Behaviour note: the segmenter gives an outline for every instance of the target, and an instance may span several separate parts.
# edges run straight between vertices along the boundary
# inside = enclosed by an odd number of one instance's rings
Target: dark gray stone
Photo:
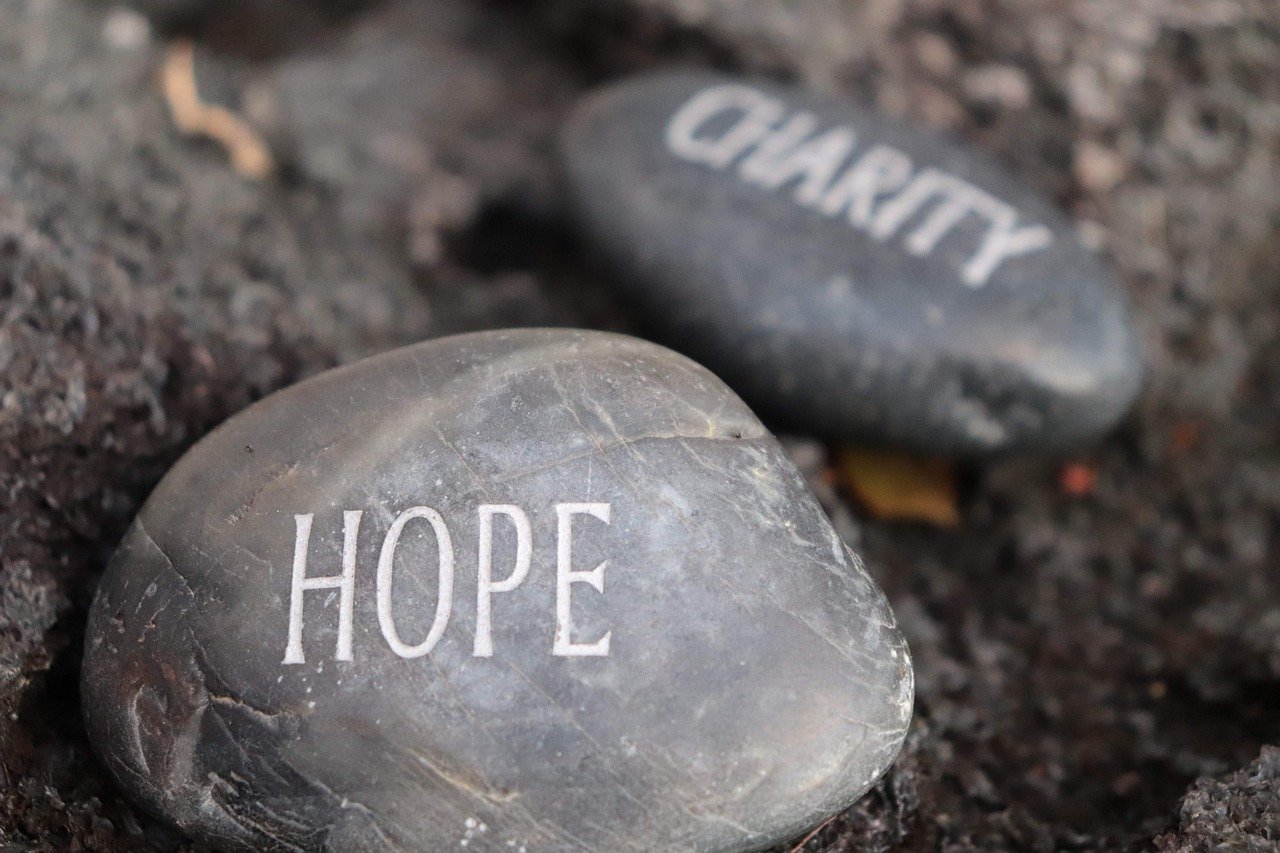
[[[830,525],[778,444],[736,396],[704,368],[653,344],[600,332],[526,330],[466,335],[402,349],[339,369],[272,395],[211,433],[172,469],[145,505],[101,583],[88,626],[83,677],[84,708],[91,737],[122,787],[200,840],[223,848],[489,850],[715,850],[755,848],[785,840],[856,800],[892,762],[907,728],[912,700],[910,657],[883,596]],[[518,587],[502,589],[522,561],[518,530],[528,520],[528,572]],[[495,592],[481,597],[482,555],[490,553]],[[488,548],[480,520],[485,504],[519,508],[493,514]],[[352,586],[341,587],[346,553],[352,556]],[[490,631],[483,631],[482,600],[490,601]]]
[[[680,73],[628,81],[589,98],[570,123],[562,144],[565,169],[584,228],[603,251],[658,336],[715,370],[765,416],[792,429],[843,439],[886,441],[939,452],[979,454],[1012,449],[1067,449],[1110,428],[1129,408],[1140,384],[1141,363],[1125,306],[1109,274],[1079,242],[1072,224],[984,156],[932,133],[811,93],[706,74]]]

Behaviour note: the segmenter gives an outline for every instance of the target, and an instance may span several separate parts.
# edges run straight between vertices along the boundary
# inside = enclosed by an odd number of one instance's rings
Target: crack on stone
[[[254,836],[268,840],[273,845],[277,845],[282,849],[304,853],[307,848],[278,835],[275,828],[253,818],[251,814],[239,811],[233,808],[227,796],[239,793],[237,786],[216,771],[209,771],[208,802],[216,807],[231,822]],[[280,820],[279,816],[259,803],[259,807],[268,812],[273,818]]]
[[[151,544],[164,560],[166,566],[179,581],[194,602],[196,598],[195,593],[188,580],[178,569],[166,551],[151,534],[147,527],[142,514],[138,514],[135,523],[138,530]]]
[[[439,427],[435,426],[433,430],[439,439],[444,445],[459,461],[467,471],[476,489],[483,494],[488,502],[492,502],[492,497],[479,474],[465,458],[461,452],[451,443]]]
[[[708,437],[675,433],[655,433],[647,435],[630,438],[617,442],[597,445],[596,449],[561,457],[549,462],[505,474],[494,482],[504,483],[574,462],[594,458],[617,449],[650,442],[665,441],[694,441],[730,442],[745,445],[757,442],[765,442],[765,438],[735,438],[727,436]]]
[[[348,796],[339,793],[318,779],[312,778],[310,783],[336,802],[340,810],[351,809],[358,811],[367,817],[370,826],[388,850],[403,850],[384,829],[377,814],[365,804]],[[301,773],[294,765],[282,756],[280,761],[293,772],[303,778],[307,778],[306,774]],[[332,832],[333,822],[329,823],[329,832]]]
[[[243,711],[274,729],[278,724],[278,718],[282,716],[293,716],[284,711],[272,712],[264,711],[231,695],[215,693],[206,687],[211,704],[232,708]]]
[[[474,784],[443,768],[439,763],[420,751],[411,747],[406,746],[400,748],[433,775],[461,793],[492,805],[506,804],[517,800],[521,795],[517,792],[484,787]]]
[[[583,435],[596,449],[596,453],[600,456],[602,462],[614,475],[621,484],[627,481],[608,458],[606,453],[597,437],[587,427],[583,422],[571,400],[559,374],[556,364],[552,363],[547,366],[547,372],[558,395],[565,409],[577,424]]]

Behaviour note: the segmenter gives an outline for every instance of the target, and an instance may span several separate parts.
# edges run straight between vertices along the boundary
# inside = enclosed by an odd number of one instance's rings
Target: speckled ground
[[[254,398],[336,363],[443,332],[517,324],[634,328],[560,222],[549,138],[565,108],[586,86],[632,70],[671,64],[707,65],[800,80],[952,132],[991,152],[1074,214],[1087,238],[1114,260],[1138,314],[1151,371],[1141,407],[1109,441],[1063,460],[1012,460],[964,473],[961,527],[950,531],[868,520],[827,485],[831,449],[797,438],[788,446],[889,595],[915,653],[919,702],[905,754],[874,793],[809,839],[806,849],[1275,849],[1280,837],[1280,721],[1280,7],[1266,0],[1139,0],[1118,8],[1106,0],[752,0],[476,0],[148,1],[133,9],[90,0],[10,0],[0,15],[0,848],[180,849],[184,842],[122,800],[91,755],[79,718],[77,682],[83,619],[96,577],[148,489],[190,442]],[[278,169],[261,183],[238,177],[220,146],[176,133],[155,81],[173,35],[194,36],[202,94],[243,114],[266,138]],[[1080,497],[1062,487],[1064,460],[1097,468],[1097,489]]]

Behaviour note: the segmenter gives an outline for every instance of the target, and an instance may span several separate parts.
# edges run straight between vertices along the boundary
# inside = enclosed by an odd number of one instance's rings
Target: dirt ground
[[[0,7],[0,849],[186,849],[183,839],[130,806],[103,775],[80,725],[77,682],[84,615],[98,574],[147,491],[191,442],[255,398],[339,362],[446,332],[510,325],[576,325],[638,331],[564,224],[550,141],[565,110],[590,85],[639,69],[675,65],[712,66],[799,81],[956,134],[996,156],[1075,215],[1086,238],[1114,261],[1136,311],[1150,369],[1141,405],[1110,439],[1062,459],[1009,459],[963,472],[957,529],[872,520],[829,485],[834,450],[799,437],[788,444],[836,520],[888,593],[914,651],[919,696],[913,730],[897,766],[864,800],[808,838],[804,850],[1280,850],[1280,749],[1280,657],[1280,5],[1268,0],[727,0],[146,0],[131,8],[93,0],[6,0]],[[179,38],[193,39],[200,97],[240,117],[270,152],[263,179],[229,157],[228,145],[181,134],[167,108],[158,77]]]

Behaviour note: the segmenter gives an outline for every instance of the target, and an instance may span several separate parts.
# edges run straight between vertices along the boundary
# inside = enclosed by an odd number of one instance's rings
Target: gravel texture
[[[700,65],[800,81],[955,134],[992,154],[1068,211],[1118,269],[1139,321],[1150,373],[1139,408],[1110,439],[1064,460],[1014,459],[963,472],[960,528],[949,531],[870,520],[830,488],[830,449],[801,438],[787,446],[888,595],[915,654],[918,695],[913,731],[898,765],[866,799],[812,836],[805,849],[1273,849],[1277,844],[1276,752],[1280,737],[1280,48],[1280,8],[1266,0],[1136,0],[1122,10],[1104,0],[752,0],[387,0],[381,3],[151,0],[149,14],[90,0],[13,0],[0,11],[0,370],[0,848],[182,849],[181,838],[133,808],[108,781],[82,730],[77,687],[83,621],[93,586],[134,512],[174,458],[213,426],[261,395],[341,361],[446,332],[523,323],[631,327],[562,221],[549,143],[561,115],[585,87],[642,68]],[[177,132],[156,83],[172,37],[193,36],[203,94],[242,114],[267,140],[277,168],[262,182],[237,176],[222,146]],[[1093,490],[1064,488],[1063,461],[1097,471]]]

